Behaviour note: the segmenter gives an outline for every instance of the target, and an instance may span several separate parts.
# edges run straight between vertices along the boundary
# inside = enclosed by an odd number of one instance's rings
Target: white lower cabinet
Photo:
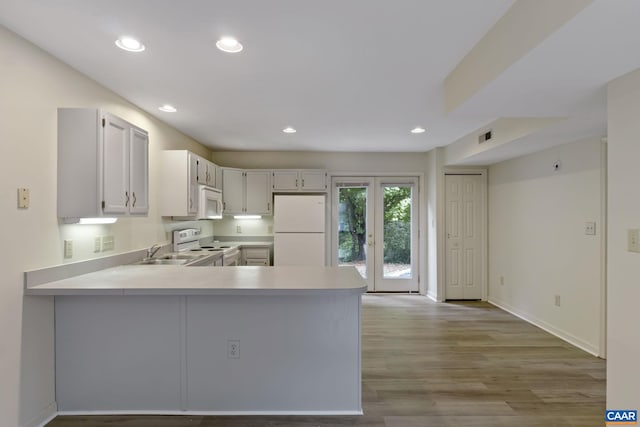
[[[271,265],[270,256],[270,250],[267,246],[263,248],[242,248],[242,264],[249,266],[267,266]]]

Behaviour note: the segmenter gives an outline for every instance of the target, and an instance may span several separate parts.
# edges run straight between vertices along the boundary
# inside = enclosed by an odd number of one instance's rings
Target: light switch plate
[[[25,209],[29,208],[30,202],[30,192],[28,188],[18,188],[18,208]]]
[[[64,240],[64,258],[67,259],[72,258],[73,254],[73,251],[72,240]]]

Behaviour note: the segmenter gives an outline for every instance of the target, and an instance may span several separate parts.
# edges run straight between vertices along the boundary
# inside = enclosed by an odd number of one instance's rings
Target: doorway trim
[[[438,269],[442,274],[438,284],[438,291],[439,297],[436,299],[441,302],[446,301],[446,218],[445,212],[446,198],[445,175],[481,175],[481,181],[480,193],[481,205],[480,209],[481,219],[481,229],[484,241],[482,247],[481,261],[483,272],[481,275],[482,301],[488,301],[488,199],[487,195],[488,181],[487,168],[451,167],[444,167],[442,173],[441,185],[439,189],[442,203],[440,230],[438,242],[438,257],[442,261],[438,263]]]

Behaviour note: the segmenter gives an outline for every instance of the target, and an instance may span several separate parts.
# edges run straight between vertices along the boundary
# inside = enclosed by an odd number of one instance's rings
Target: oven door
[[[212,187],[204,186],[200,186],[199,210],[198,219],[218,219],[222,218],[223,210],[222,195],[221,191]]]

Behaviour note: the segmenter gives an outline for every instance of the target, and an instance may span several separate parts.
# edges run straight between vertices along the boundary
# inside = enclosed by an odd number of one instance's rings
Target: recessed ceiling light
[[[160,111],[172,113],[177,111],[177,109],[171,105],[167,104],[160,106],[159,109]]]
[[[232,37],[223,37],[216,42],[216,47],[222,51],[230,53],[235,53],[239,52],[243,50],[242,44],[238,42],[238,40]]]
[[[291,127],[287,127],[282,130],[282,132],[290,134],[298,132],[295,129]]]
[[[134,52],[141,52],[145,50],[145,46],[138,40],[132,37],[124,36],[115,41],[116,46],[124,50]]]
[[[411,133],[416,134],[420,134],[425,132],[425,129],[421,127],[418,126],[411,130]]]

